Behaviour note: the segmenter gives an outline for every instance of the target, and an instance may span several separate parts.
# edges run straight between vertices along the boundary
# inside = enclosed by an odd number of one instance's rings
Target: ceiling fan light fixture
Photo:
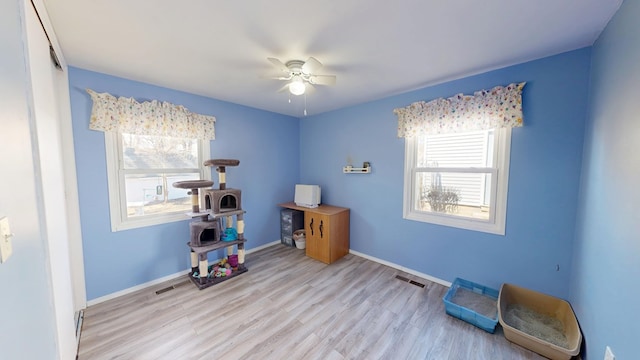
[[[298,96],[305,95],[305,103],[308,91],[314,92],[314,85],[335,85],[336,79],[336,75],[331,75],[317,74],[316,71],[324,66],[314,57],[309,57],[308,61],[295,60],[291,60],[284,63],[276,58],[266,58],[282,73],[275,76],[265,76],[266,78],[288,81],[279,91],[289,90],[289,102],[291,102],[291,95]]]
[[[297,76],[294,76],[289,85],[289,90],[291,94],[298,96],[304,94],[306,87],[301,77],[296,75]]]

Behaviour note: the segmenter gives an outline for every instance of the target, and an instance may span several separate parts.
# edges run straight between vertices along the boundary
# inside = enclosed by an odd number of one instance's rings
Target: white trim
[[[88,301],[86,306],[91,306],[129,294],[164,282],[178,278],[187,274],[191,270],[186,270],[169,275],[138,285],[119,291],[94,299]],[[350,249],[349,253],[399,270],[436,283],[448,287],[452,286],[450,282],[402,266],[397,264],[393,263]],[[280,239],[245,251],[247,255],[272,246],[280,245],[281,243]]]
[[[117,176],[111,172],[117,171],[118,166],[117,161],[118,157],[117,150],[117,134],[104,132],[105,146],[105,153],[106,157],[108,189],[108,195],[110,214],[111,231],[115,232],[119,230],[118,225],[122,222],[120,218],[119,203],[120,203]]]
[[[86,282],[85,278],[83,249],[80,214],[78,188],[71,113],[69,91],[68,73],[65,66],[62,71],[57,72],[59,91],[60,121],[63,161],[63,174],[65,181],[65,191],[67,206],[67,224],[69,240],[69,244],[74,305],[74,311],[77,312],[86,308]]]
[[[91,306],[126,295],[170,280],[172,280],[188,274],[191,269],[185,270],[172,274],[141,284],[122,290],[113,293],[94,299],[87,301],[87,306]],[[280,239],[272,242],[247,250],[245,254],[250,254],[263,249],[276,245],[280,245]],[[219,261],[220,259],[216,260],[211,262]]]
[[[188,274],[189,270],[185,270],[169,275],[141,284],[122,290],[113,293],[94,299],[88,301],[86,305],[90,306],[120,297],[152,286],[174,279],[178,278],[187,274]]]
[[[451,282],[446,281],[414,270],[397,264],[393,263],[368,255],[359,252],[351,249],[350,248],[349,253],[390,267],[394,268],[430,281],[434,282],[447,287],[451,287]]]
[[[494,139],[498,139],[499,143],[496,145],[494,140],[494,145],[499,147],[497,154],[498,158],[496,160],[499,167],[498,176],[498,181],[496,195],[495,218],[494,226],[497,231],[492,233],[501,235],[505,235],[506,229],[506,220],[507,204],[510,160],[511,140],[512,128],[507,128],[500,130],[502,132],[499,137],[496,136],[498,129],[494,135]]]
[[[470,173],[476,174],[479,173],[493,173],[497,171],[494,168],[486,167],[460,168],[450,167],[424,167],[420,168],[415,168],[415,173],[420,171],[425,172],[443,172]]]
[[[413,184],[413,171],[411,170],[416,162],[415,157],[415,147],[415,138],[405,138],[405,159],[403,175],[404,176],[403,189],[403,218],[409,219],[410,215],[412,211],[413,204],[412,200]]]
[[[405,138],[405,159],[403,191],[403,219],[425,222],[440,225],[501,235],[505,235],[506,227],[506,216],[511,140],[511,128],[494,129],[494,148],[496,149],[494,163],[497,170],[497,175],[492,177],[492,194],[494,201],[492,206],[489,220],[484,220],[440,214],[422,212],[414,210],[413,197],[415,173],[414,164],[416,163],[415,156],[415,138]],[[476,168],[467,170],[455,170],[459,172],[481,172],[488,169]],[[447,170],[448,168],[439,169],[440,171]]]
[[[274,241],[273,241],[251,249],[246,251],[246,254],[250,254],[257,251],[273,246],[281,244],[281,240],[279,239]]]
[[[250,250],[247,250],[246,254],[250,254],[260,250],[265,249],[269,247],[282,244],[280,241],[280,239],[264,244]]]
[[[124,182],[119,181],[120,177],[120,169],[119,165],[122,160],[122,156],[119,145],[121,142],[118,132],[104,132],[105,142],[105,150],[107,170],[108,191],[111,231],[113,232],[180,221],[190,219],[183,213],[165,214],[152,217],[147,217],[140,219],[125,219],[126,210],[125,186]],[[210,140],[200,140],[198,143],[201,163],[210,157]],[[211,180],[211,171],[202,164],[200,168],[202,179]],[[204,208],[202,197],[200,206]]]

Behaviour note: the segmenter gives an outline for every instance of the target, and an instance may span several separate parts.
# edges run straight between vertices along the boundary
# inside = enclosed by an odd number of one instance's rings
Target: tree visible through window
[[[127,134],[122,134],[122,162],[126,194],[127,216],[131,217],[165,213],[186,212],[191,209],[191,201],[185,190],[172,187],[171,184],[177,181],[199,179],[200,175],[198,143],[198,139],[188,139],[159,136],[151,136]]]
[[[491,184],[491,172],[493,164],[493,154],[488,152],[493,149],[493,130],[475,132],[421,136],[417,138],[417,155],[416,171],[418,191],[420,192],[418,207],[419,211],[428,211],[488,220],[491,203],[491,192],[487,186]]]
[[[504,234],[504,221],[506,210],[506,193],[508,177],[508,164],[510,141],[510,129],[493,129],[489,130],[444,134],[424,135],[406,138],[404,218],[481,231]]]
[[[203,165],[203,154],[208,152],[207,142],[196,139],[180,138],[165,136],[139,135],[114,132],[112,140],[107,142],[108,153],[116,155],[109,159],[110,200],[118,206],[111,205],[113,231],[118,230],[185,219],[185,214],[191,210],[191,199],[186,190],[172,187],[173,182],[206,178]]]

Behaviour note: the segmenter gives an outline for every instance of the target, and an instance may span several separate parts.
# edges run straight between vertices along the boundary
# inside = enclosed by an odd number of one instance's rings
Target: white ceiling
[[[65,58],[69,65],[301,118],[304,107],[304,96],[289,98],[288,92],[278,92],[284,83],[260,77],[275,70],[266,57],[275,57],[283,61],[315,57],[325,65],[319,73],[338,75],[334,87],[319,86],[307,96],[308,115],[312,115],[401,93],[437,83],[592,45],[620,5],[623,0],[349,0],[335,1],[251,0],[44,0]]]

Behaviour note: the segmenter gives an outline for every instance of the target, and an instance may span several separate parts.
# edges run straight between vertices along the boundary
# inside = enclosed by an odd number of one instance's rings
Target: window
[[[108,179],[111,223],[112,231],[116,231],[188,219],[184,215],[191,210],[191,200],[187,190],[175,188],[171,185],[178,181],[201,179],[210,179],[210,174],[203,165],[204,157],[209,155],[209,142],[192,138],[179,138],[166,136],[138,135],[116,132],[105,132],[105,141],[107,157]]]
[[[503,235],[505,231],[506,205],[508,182],[511,128],[496,129],[447,134],[423,135],[406,138],[405,161],[404,205],[403,216],[407,219]]]

